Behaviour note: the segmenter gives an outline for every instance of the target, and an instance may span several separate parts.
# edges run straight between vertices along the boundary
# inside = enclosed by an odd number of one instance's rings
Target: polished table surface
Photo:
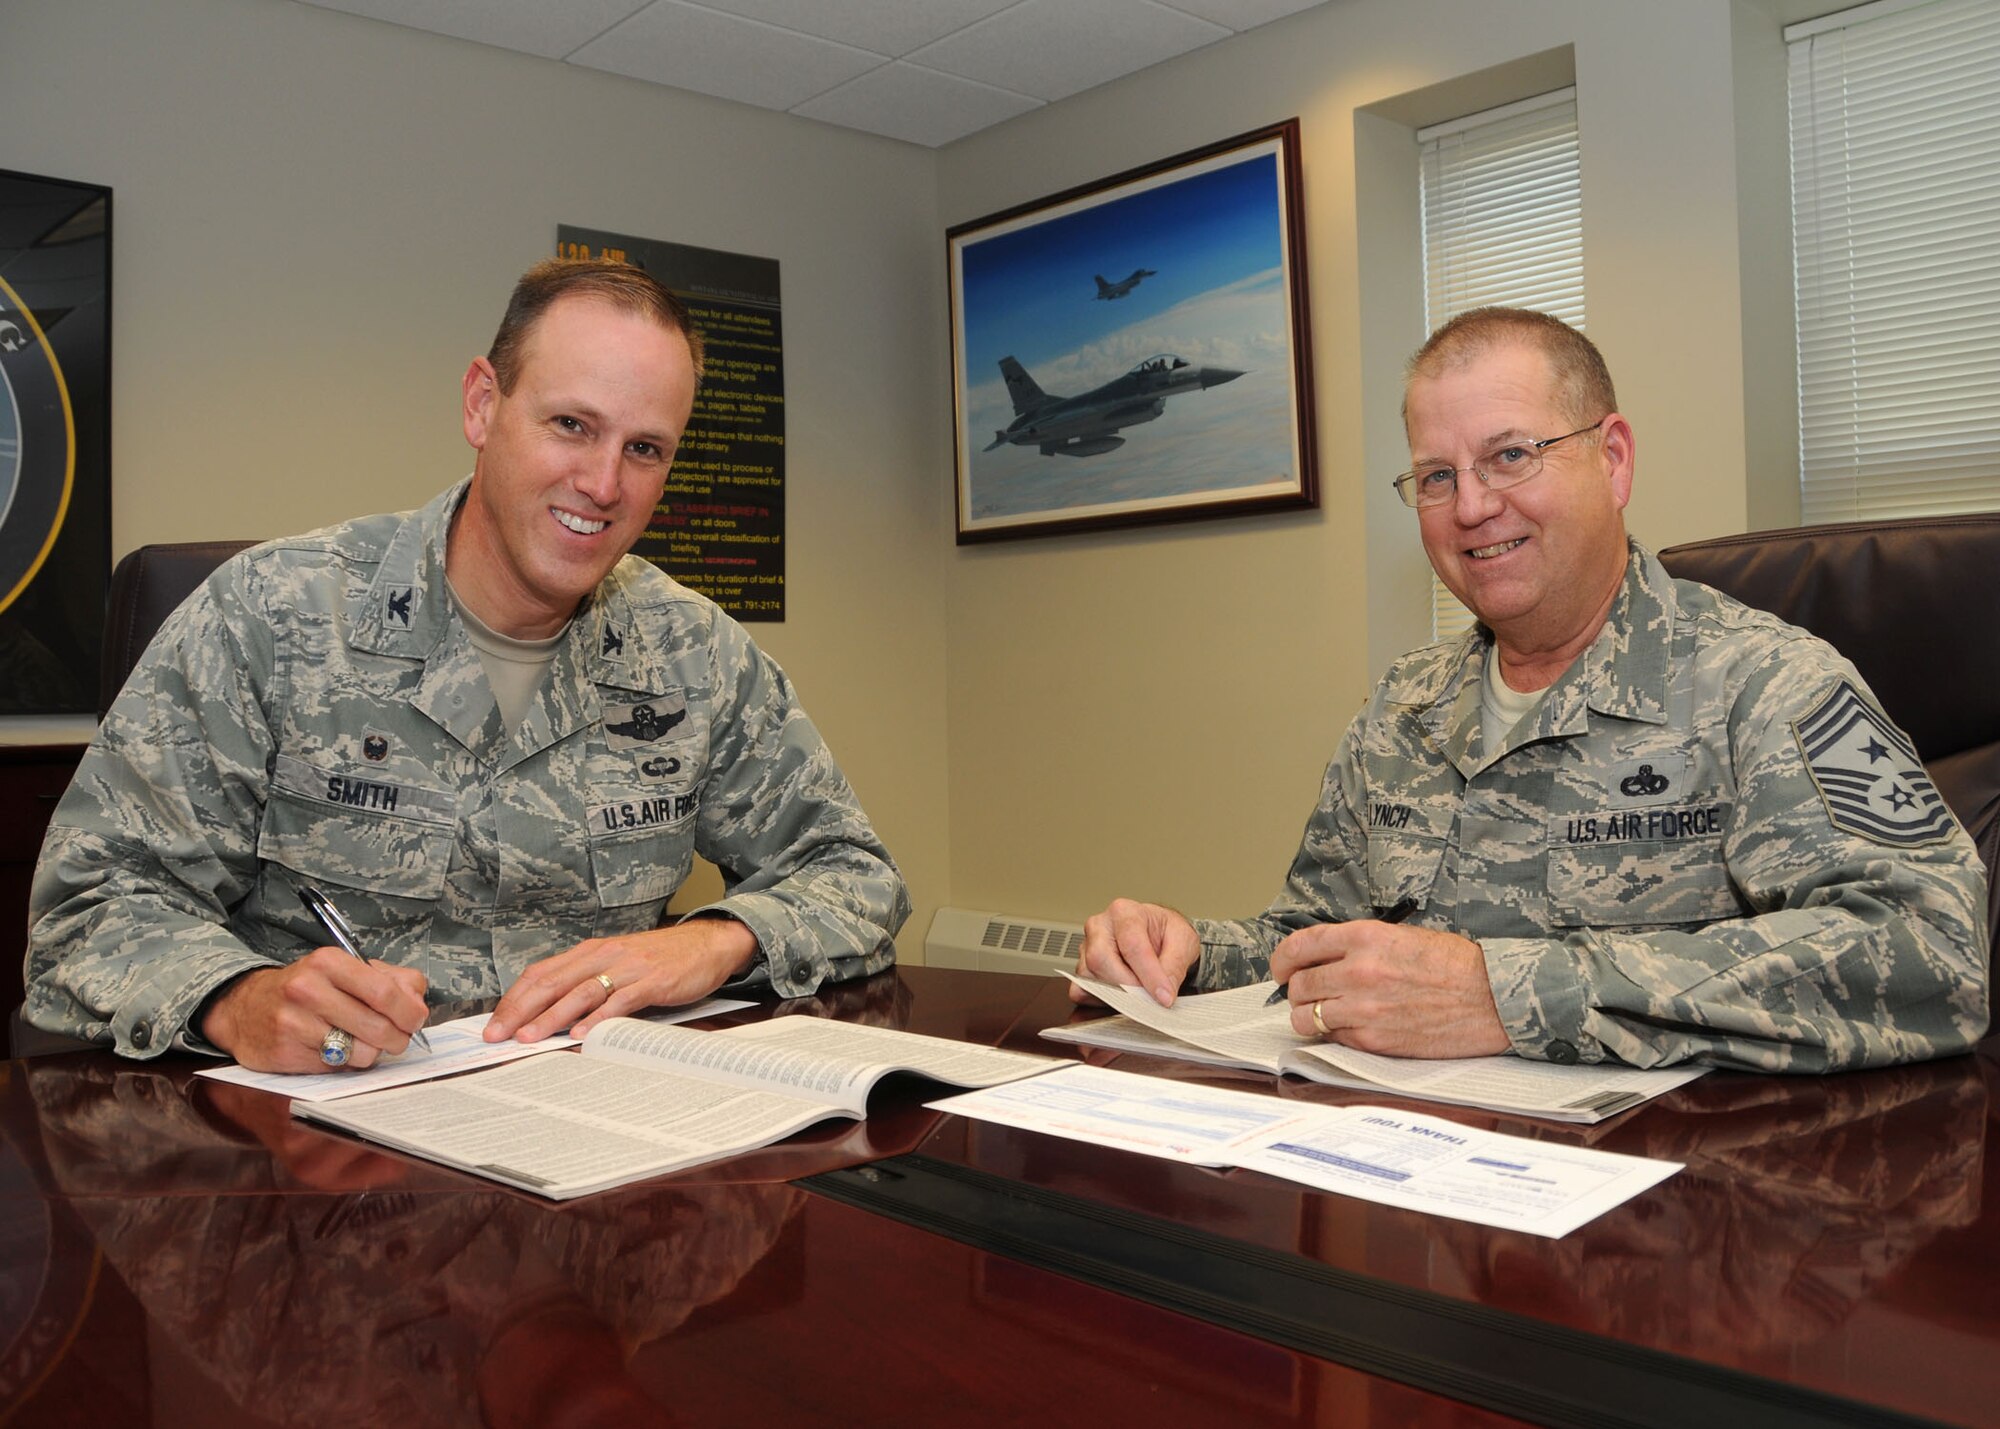
[[[561,1206],[292,1122],[280,1097],[192,1078],[192,1058],[136,1065],[93,1051],[13,1062],[0,1077],[0,1425],[25,1424],[1091,1424],[1494,1425],[1521,1421],[1358,1367],[852,1205],[812,1187],[920,1163],[1146,1227],[1185,1227],[1256,1258],[1375,1288],[1383,1304],[1456,1308],[1587,1354],[1623,1350],[1849,1400],[1860,1422],[1870,1409],[1948,1423],[2000,1425],[2000,1228],[1992,1128],[2000,1062],[1991,1039],[1979,1054],[1927,1066],[1804,1080],[1716,1074],[1595,1128],[1448,1111],[1467,1123],[1684,1162],[1687,1170],[1559,1241],[1378,1207],[1248,1172],[1212,1173],[926,1111],[935,1086],[894,1078],[876,1091],[866,1123],[831,1121],[774,1148]],[[804,1011],[1067,1056],[1034,1034],[1072,1015],[1055,981],[907,967],[863,983],[722,1020]],[[1125,1057],[1131,1069],[1327,1102],[1385,1101],[1313,1085]]]

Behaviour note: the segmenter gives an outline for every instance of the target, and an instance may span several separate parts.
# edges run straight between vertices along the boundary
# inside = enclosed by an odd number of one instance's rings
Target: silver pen
[[[337,908],[323,892],[310,884],[296,883],[295,887],[301,902],[321,923],[337,946],[365,964],[368,960],[358,946],[355,934]],[[431,1045],[421,1028],[411,1034],[411,1041],[427,1054],[432,1051]]]

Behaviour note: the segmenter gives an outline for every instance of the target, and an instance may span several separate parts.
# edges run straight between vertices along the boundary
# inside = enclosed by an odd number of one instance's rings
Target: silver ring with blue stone
[[[352,1048],[352,1035],[338,1028],[331,1028],[321,1044],[320,1057],[325,1066],[336,1068],[347,1064]]]

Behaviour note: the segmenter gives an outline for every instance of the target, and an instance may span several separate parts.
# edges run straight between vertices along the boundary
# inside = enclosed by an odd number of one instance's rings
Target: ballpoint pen
[[[1379,915],[1376,921],[1391,924],[1400,923],[1409,917],[1419,906],[1415,899],[1405,898]],[[1275,987],[1274,991],[1267,999],[1265,1007],[1273,1007],[1288,997],[1288,984],[1280,983]]]
[[[368,960],[359,948],[353,931],[337,908],[327,896],[313,885],[298,882],[295,886],[301,902],[321,923],[337,946],[365,964]],[[411,1034],[411,1041],[427,1054],[433,1050],[421,1027]]]

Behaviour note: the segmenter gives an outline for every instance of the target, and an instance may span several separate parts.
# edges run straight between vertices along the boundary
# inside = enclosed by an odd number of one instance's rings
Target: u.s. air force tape
[[[1819,705],[1792,726],[1832,823],[1844,831],[1880,843],[1909,847],[1939,842],[1951,836],[1954,820],[1906,736],[1862,697],[1851,682],[1844,679],[1836,683]]]

